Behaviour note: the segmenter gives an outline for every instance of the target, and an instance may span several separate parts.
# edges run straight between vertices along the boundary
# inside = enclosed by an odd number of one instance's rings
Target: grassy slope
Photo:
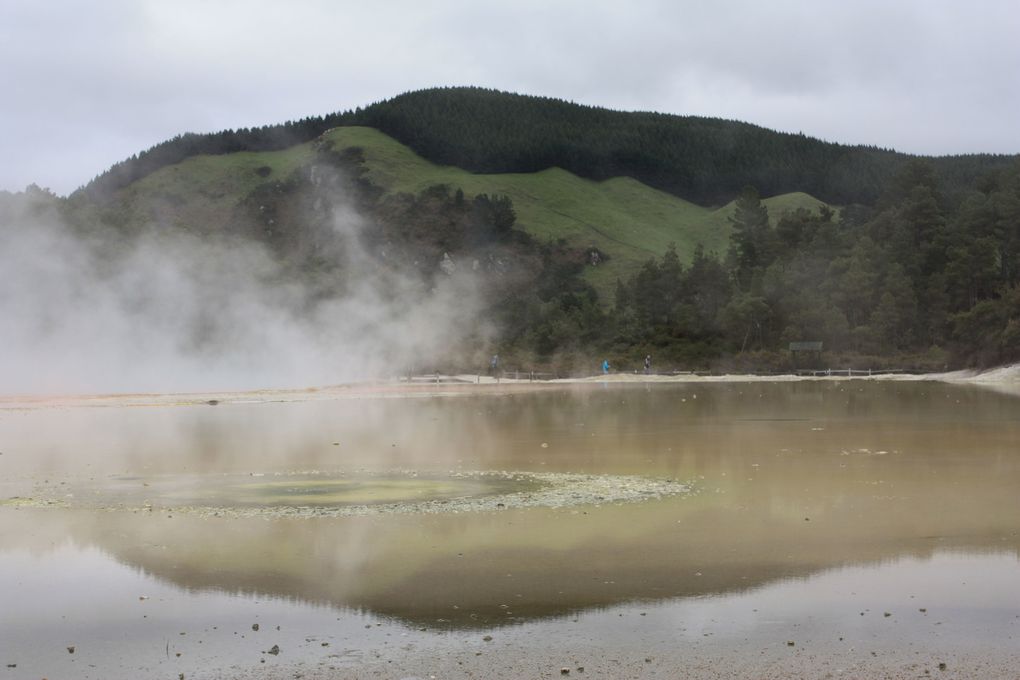
[[[826,204],[808,194],[801,192],[794,192],[764,199],[762,202],[768,210],[771,223],[774,225],[783,214],[802,208],[814,212]],[[733,215],[735,208],[735,200],[726,205],[713,211],[704,218],[702,225],[707,229],[720,230],[725,229],[727,234],[729,233],[729,217]],[[838,219],[838,208],[834,208]]]
[[[274,179],[284,179],[297,167],[311,159],[313,154],[310,144],[303,144],[283,151],[267,152],[246,152],[217,156],[200,155],[189,158],[182,162],[162,169],[136,182],[121,192],[120,196],[132,221],[139,222],[170,220],[177,228],[202,233],[228,221],[237,203],[261,183]],[[263,178],[255,172],[264,165],[271,168],[270,176]]]
[[[469,197],[478,193],[505,194],[512,199],[518,215],[518,226],[540,239],[564,239],[575,247],[595,246],[610,256],[609,263],[587,269],[585,275],[605,299],[611,299],[615,279],[629,276],[648,258],[660,255],[674,242],[682,260],[688,260],[697,244],[721,254],[726,251],[731,227],[726,219],[732,212],[732,204],[716,209],[702,207],[651,188],[631,178],[616,178],[602,182],[589,181],[557,168],[529,174],[474,174],[457,168],[433,165],[387,135],[371,128],[345,127],[332,130],[323,135],[340,149],[356,145],[364,150],[370,179],[390,192],[417,192],[438,182],[461,188]],[[268,179],[282,179],[302,163],[313,159],[312,144],[302,144],[283,151],[194,157],[158,171],[128,187],[122,194],[133,220],[171,219],[178,228],[202,231],[226,221],[234,205],[265,179],[254,172],[263,165],[273,169]],[[805,194],[788,194],[765,201],[774,219],[785,210],[803,206],[812,208],[822,202]]]
[[[371,180],[391,191],[416,193],[433,184],[442,183],[461,188],[470,196],[480,193],[505,194],[511,198],[518,216],[518,226],[540,239],[563,239],[577,247],[594,246],[611,256],[608,265],[588,269],[585,276],[603,293],[611,293],[616,278],[628,276],[648,258],[662,254],[670,242],[675,242],[682,258],[688,258],[699,241],[709,248],[721,249],[728,238],[729,229],[701,228],[700,221],[712,211],[646,186],[629,178],[616,178],[601,183],[583,179],[558,168],[527,174],[474,174],[454,167],[434,165],[386,135],[369,128],[345,127],[328,131],[324,137],[335,142],[337,148],[356,146],[364,148]]]

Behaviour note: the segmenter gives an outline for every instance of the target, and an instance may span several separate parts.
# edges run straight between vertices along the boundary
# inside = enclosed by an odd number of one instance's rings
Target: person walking
[[[609,373],[610,365],[608,359],[604,359],[602,363],[602,371],[605,376]]]
[[[644,362],[644,372],[646,375],[650,374],[651,364],[651,359],[650,355],[646,355]]]

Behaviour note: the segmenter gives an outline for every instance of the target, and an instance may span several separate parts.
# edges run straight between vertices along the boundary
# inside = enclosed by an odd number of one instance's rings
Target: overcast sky
[[[615,1],[356,0],[0,0],[0,189],[19,190],[33,182],[65,195],[122,159],[177,134],[269,124],[361,106],[410,90],[440,85],[477,85],[616,108],[723,117],[841,142],[873,144],[914,153],[1020,152],[1020,3],[1015,0],[815,0]]]

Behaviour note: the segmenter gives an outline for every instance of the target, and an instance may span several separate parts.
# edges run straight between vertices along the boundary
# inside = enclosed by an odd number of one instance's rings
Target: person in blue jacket
[[[608,359],[604,359],[602,363],[602,370],[603,374],[608,374],[609,372],[610,365]]]

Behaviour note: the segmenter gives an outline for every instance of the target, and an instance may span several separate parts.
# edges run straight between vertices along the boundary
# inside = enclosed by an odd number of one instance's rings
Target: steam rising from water
[[[475,321],[480,303],[469,274],[439,277],[433,287],[380,265],[361,246],[362,219],[345,207],[334,210],[321,253],[342,265],[343,291],[309,284],[310,278],[297,277],[256,241],[201,238],[176,229],[150,229],[131,239],[108,232],[84,237],[63,223],[53,211],[43,213],[23,206],[0,217],[0,393],[37,393],[230,389],[327,384],[400,373],[411,365],[427,369],[461,349],[458,344]]]

